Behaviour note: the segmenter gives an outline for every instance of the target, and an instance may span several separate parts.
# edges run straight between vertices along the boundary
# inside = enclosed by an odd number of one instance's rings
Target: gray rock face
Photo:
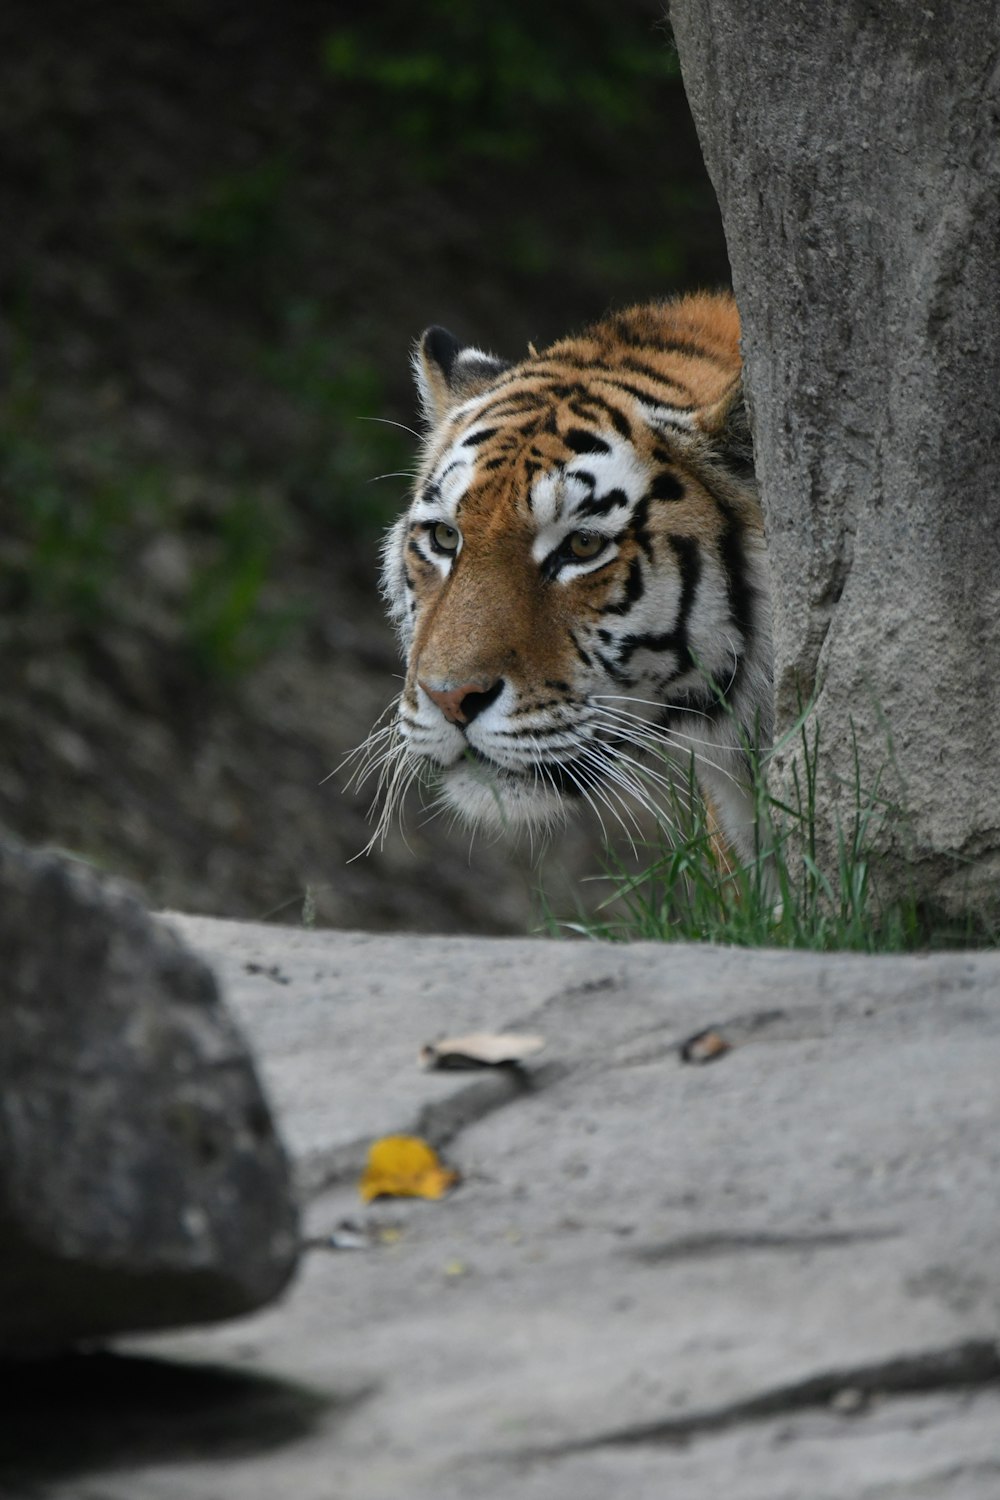
[[[1000,953],[878,959],[673,946],[403,938],[277,929],[188,918],[177,929],[220,968],[235,1012],[253,1042],[308,1196],[305,1271],[288,1300],[241,1324],[118,1343],[118,1389],[158,1368],[162,1381],[146,1407],[116,1399],[87,1415],[87,1463],[40,1480],[38,1450],[27,1443],[18,1500],[276,1500],[610,1500],[995,1500],[1000,1491],[1000,1206]],[[373,1136],[402,1131],[426,1135],[464,1179],[445,1200],[360,1202],[356,1182]],[[537,1030],[548,1045],[521,1073],[424,1072],[416,1061],[421,1042],[482,1029]],[[712,1026],[730,1046],[706,1066],[682,1061],[683,1041]],[[192,1394],[167,1424],[162,1393],[166,1374]],[[238,1402],[207,1383],[222,1368],[244,1388]],[[68,1402],[45,1417],[59,1431]]]
[[[773,582],[779,732],[814,698],[821,731],[819,830],[828,855],[853,808],[855,730],[864,793],[880,789],[901,811],[883,827],[880,884],[887,893],[909,892],[952,913],[972,912],[996,928],[1000,917],[1000,686],[1000,537],[996,501],[1000,488],[1000,287],[996,248],[1000,238],[1000,75],[980,39],[996,29],[996,5],[818,6],[811,0],[689,0],[671,13],[684,80],[723,215],[739,307]]]
[[[242,1038],[221,1004],[210,968],[126,894],[110,891],[88,872],[55,858],[0,846],[0,1288],[0,1353],[43,1351],[126,1329],[163,1327],[221,1318],[259,1306],[281,1290],[297,1262],[297,1231],[286,1160]]]

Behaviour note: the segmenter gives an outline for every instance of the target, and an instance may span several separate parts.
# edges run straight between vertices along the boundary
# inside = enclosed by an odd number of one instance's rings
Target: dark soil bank
[[[497,15],[448,0],[427,5],[162,3],[34,6],[18,0],[0,16],[0,362],[0,821],[21,838],[62,848],[140,882],[152,902],[218,914],[374,927],[523,932],[539,878],[529,853],[478,843],[413,809],[406,828],[363,859],[371,788],[349,795],[334,770],[392,698],[399,664],[375,594],[379,531],[403,502],[414,437],[389,423],[414,423],[406,363],[411,339],[432,320],[509,354],[629,300],[726,280],[725,246],[656,4],[512,4]],[[559,907],[558,874],[598,864],[582,830],[552,848],[545,883]]]

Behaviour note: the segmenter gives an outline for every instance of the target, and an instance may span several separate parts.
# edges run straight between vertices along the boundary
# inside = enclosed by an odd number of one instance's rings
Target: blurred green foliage
[[[657,84],[679,77],[676,56],[661,37],[642,45],[633,31],[621,25],[613,7],[584,0],[560,0],[541,6],[474,6],[463,0],[427,0],[398,19],[400,25],[387,24],[386,7],[370,7],[363,17],[329,31],[322,51],[330,79],[368,85],[378,96],[391,133],[411,148],[413,161],[427,179],[439,179],[452,171],[456,160],[522,162],[545,150],[549,134],[573,129],[575,115],[585,118],[584,136],[596,127],[612,132],[647,124],[655,114]]]
[[[285,394],[308,420],[309,435],[290,458],[287,482],[302,508],[354,537],[368,535],[393,521],[399,507],[400,484],[388,491],[377,487],[380,478],[406,476],[411,472],[417,433],[381,416],[387,405],[384,376],[368,353],[350,346],[342,331],[338,336],[334,316],[314,300],[303,299],[288,305],[280,340],[261,349],[260,368],[267,381]]]
[[[251,670],[309,616],[307,601],[286,602],[277,607],[267,602],[267,588],[272,576],[273,539],[267,511],[252,494],[237,493],[223,511],[217,524],[215,555],[194,571],[181,609],[185,640],[200,669],[209,676],[233,678]]]
[[[41,386],[27,344],[21,342],[0,414],[0,499],[5,523],[0,541],[0,611],[10,621],[42,612],[51,623],[71,622],[92,632],[110,624],[148,631],[152,623],[186,655],[196,670],[212,678],[235,677],[252,668],[304,617],[304,605],[272,607],[265,598],[277,551],[276,527],[260,497],[236,491],[212,512],[170,467],[134,460],[105,435],[77,441],[72,450],[56,454],[43,432]],[[158,538],[174,537],[182,560],[167,599],[155,600],[143,572],[143,555]],[[173,619],[162,620],[165,605]]]
[[[229,273],[240,266],[243,257],[250,253],[256,256],[273,251],[279,246],[283,232],[282,200],[291,172],[290,163],[282,156],[269,156],[249,167],[211,178],[197,189],[175,218],[171,226],[178,243],[189,246],[209,261],[215,261]]]

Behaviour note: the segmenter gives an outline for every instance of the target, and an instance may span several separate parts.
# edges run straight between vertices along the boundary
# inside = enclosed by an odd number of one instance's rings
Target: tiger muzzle
[[[499,697],[504,687],[503,679],[498,678],[491,681],[479,679],[453,687],[435,685],[423,679],[419,679],[419,686],[450,723],[463,727],[470,723]]]

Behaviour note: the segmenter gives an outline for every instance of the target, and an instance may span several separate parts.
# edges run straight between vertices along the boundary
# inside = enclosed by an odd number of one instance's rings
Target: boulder
[[[1000,925],[1000,789],[995,765],[1000,726],[1000,538],[994,498],[1000,487],[1000,339],[996,249],[1000,234],[1000,81],[981,42],[996,26],[995,5],[818,6],[810,0],[781,0],[764,7],[747,0],[694,0],[673,7],[672,22],[688,97],[721,208],[744,331],[744,352],[773,583],[778,736],[813,702],[820,731],[814,845],[828,868],[837,869],[839,831],[851,832],[858,809],[881,799],[886,816],[872,819],[880,892],[996,931]],[[787,802],[807,769],[788,752],[775,765],[779,795]]]
[[[260,1306],[281,1291],[297,1263],[297,1218],[286,1158],[242,1036],[221,1002],[212,972],[173,932],[151,919],[135,898],[68,860],[0,845],[0,1287],[0,1354],[40,1353],[129,1329],[150,1329],[224,1318]]]

